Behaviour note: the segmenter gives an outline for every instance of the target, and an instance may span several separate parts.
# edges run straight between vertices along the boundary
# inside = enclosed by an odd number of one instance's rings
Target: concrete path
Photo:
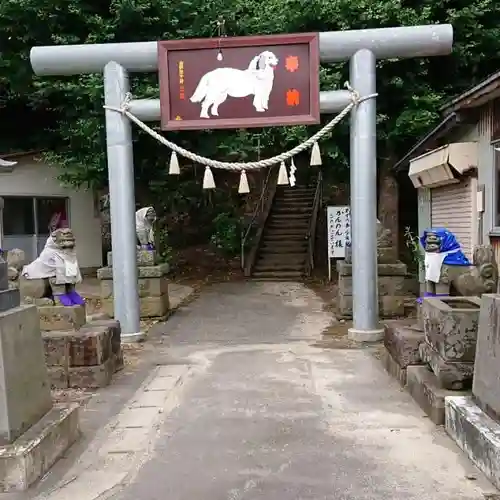
[[[155,327],[157,366],[115,420],[95,438],[93,444],[57,486],[40,498],[55,500],[246,500],[417,500],[474,500],[493,490],[442,431],[427,420],[408,395],[385,373],[370,349],[324,349],[313,346],[332,319],[316,295],[298,283],[223,283],[204,291],[199,299],[180,309],[168,322]]]

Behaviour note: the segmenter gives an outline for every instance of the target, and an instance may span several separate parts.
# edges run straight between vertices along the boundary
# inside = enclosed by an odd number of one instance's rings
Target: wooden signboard
[[[259,36],[163,41],[158,42],[158,62],[160,82],[161,120],[161,130],[182,130],[260,127],[319,123],[319,55],[318,34],[303,34]]]

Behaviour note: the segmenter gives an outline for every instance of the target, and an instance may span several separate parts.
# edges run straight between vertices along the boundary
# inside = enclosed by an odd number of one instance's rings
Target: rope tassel
[[[291,187],[294,187],[296,183],[296,179],[294,173],[291,173],[289,177],[289,182]]]
[[[297,169],[294,162],[293,157],[291,160],[290,172],[291,176],[293,173],[294,175],[297,170]]]
[[[238,192],[241,194],[246,194],[250,192],[247,176],[245,170],[242,170],[241,172]]]
[[[215,183],[213,175],[211,170],[209,166],[206,166],[204,173],[203,184],[203,189],[215,189]]]
[[[277,185],[285,185],[289,184],[288,176],[285,163],[281,162],[279,170]]]
[[[179,175],[180,173],[180,169],[177,154],[174,150],[171,155],[169,167],[169,174],[172,175]]]
[[[322,165],[322,162],[320,150],[319,146],[317,142],[314,142],[311,153],[310,166],[318,166]]]

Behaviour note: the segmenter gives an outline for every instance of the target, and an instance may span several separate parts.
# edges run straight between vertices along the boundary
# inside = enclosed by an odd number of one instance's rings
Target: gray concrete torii
[[[383,332],[379,325],[378,306],[376,229],[377,209],[376,101],[372,98],[362,102],[351,111],[350,153],[353,284],[353,327],[348,331],[351,339],[361,341],[379,340]],[[111,110],[105,110],[112,236],[115,317],[121,322],[124,340],[141,339],[139,316],[138,285],[136,255],[134,176],[131,123],[125,116]],[[323,64],[350,60],[350,84],[362,97],[376,93],[376,59],[409,58],[445,55],[451,53],[453,41],[453,29],[451,25],[422,26],[327,32],[319,34],[320,58]],[[136,42],[80,45],[35,47],[31,51],[30,58],[33,70],[39,76],[72,75],[104,72],[105,105],[120,108],[129,89],[128,72],[157,72],[157,42]],[[337,113],[349,104],[351,97],[348,91],[328,91],[320,94],[320,108],[322,113]],[[155,99],[140,99],[131,101],[130,111],[143,121],[160,121],[160,102]]]

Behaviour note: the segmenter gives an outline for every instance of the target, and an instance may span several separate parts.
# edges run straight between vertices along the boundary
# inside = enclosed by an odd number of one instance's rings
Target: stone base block
[[[42,331],[60,331],[79,330],[86,322],[86,313],[85,306],[42,306],[38,308],[40,320],[40,327]]]
[[[384,345],[394,360],[403,370],[409,365],[418,365],[422,363],[419,351],[419,346],[424,340],[424,332],[418,329],[418,326],[409,326],[396,321],[385,325]]]
[[[428,364],[435,375],[441,387],[450,390],[461,390],[471,388],[474,369],[474,363],[466,362],[454,362],[443,359],[438,352],[425,342],[419,345],[419,350],[422,361]]]
[[[138,281],[138,289],[139,297],[157,297],[168,294],[168,279],[166,275],[161,277],[147,278],[140,278]],[[108,299],[113,297],[113,280],[100,280],[100,295],[102,299]]]
[[[110,384],[113,373],[123,368],[123,356],[121,346],[121,331],[118,322],[113,320],[97,320],[86,325],[78,331],[62,332],[52,331],[43,333],[46,363],[49,369],[49,374],[52,387],[61,389],[71,387],[92,388],[105,386]]]
[[[139,297],[140,309],[140,319],[155,318],[161,318],[167,316],[169,309],[169,298],[168,294],[164,294],[156,297]],[[113,298],[102,299],[102,310],[107,314],[112,317],[114,316]]]
[[[4,492],[23,491],[28,489],[30,485],[46,474],[49,469],[80,436],[79,423],[79,415],[78,411],[79,405],[72,404],[70,405],[56,405],[48,413],[12,444],[0,447],[0,491]]]
[[[159,278],[169,273],[170,267],[168,263],[167,263],[157,265],[153,266],[142,266],[138,267],[138,278]],[[100,280],[113,280],[113,267],[104,267],[97,270],[97,278]]]
[[[404,316],[404,297],[400,296],[379,296],[379,312],[381,317],[386,318],[392,318]],[[352,318],[352,295],[346,295],[342,293],[340,289],[337,295],[337,307],[339,315],[344,318]]]
[[[392,356],[388,349],[384,348],[382,352],[381,360],[386,371],[400,383],[403,387],[406,386],[407,378],[407,372],[406,368],[402,368],[398,363]]]
[[[403,263],[399,261],[393,263],[379,263],[377,267],[378,269],[378,274],[379,278],[389,276],[405,276],[407,273],[407,266]],[[340,276],[352,276],[352,263],[346,263],[342,260],[338,260],[336,264],[337,271]]]
[[[155,266],[158,262],[158,256],[156,250],[147,250],[141,249],[137,251],[137,266]],[[108,252],[107,257],[107,264],[110,268],[113,264],[112,252]]]
[[[445,406],[445,429],[448,434],[465,453],[474,464],[480,469],[496,488],[500,488],[500,423],[492,419],[475,404],[472,397],[458,396],[446,397]]]
[[[20,293],[18,289],[8,289],[4,290],[0,290],[0,313],[16,307],[20,306]]]
[[[443,425],[445,421],[445,397],[452,395],[463,395],[468,393],[463,392],[451,391],[441,388],[435,375],[425,366],[408,366],[406,370],[407,374],[406,388],[416,402],[431,420],[437,425]]]
[[[116,366],[115,357],[114,355],[103,363],[95,366],[70,367],[68,371],[68,387],[73,388],[97,388],[104,387],[110,384],[114,373],[117,371]],[[122,364],[119,369],[124,366]],[[123,358],[121,358],[122,362],[123,364]]]

